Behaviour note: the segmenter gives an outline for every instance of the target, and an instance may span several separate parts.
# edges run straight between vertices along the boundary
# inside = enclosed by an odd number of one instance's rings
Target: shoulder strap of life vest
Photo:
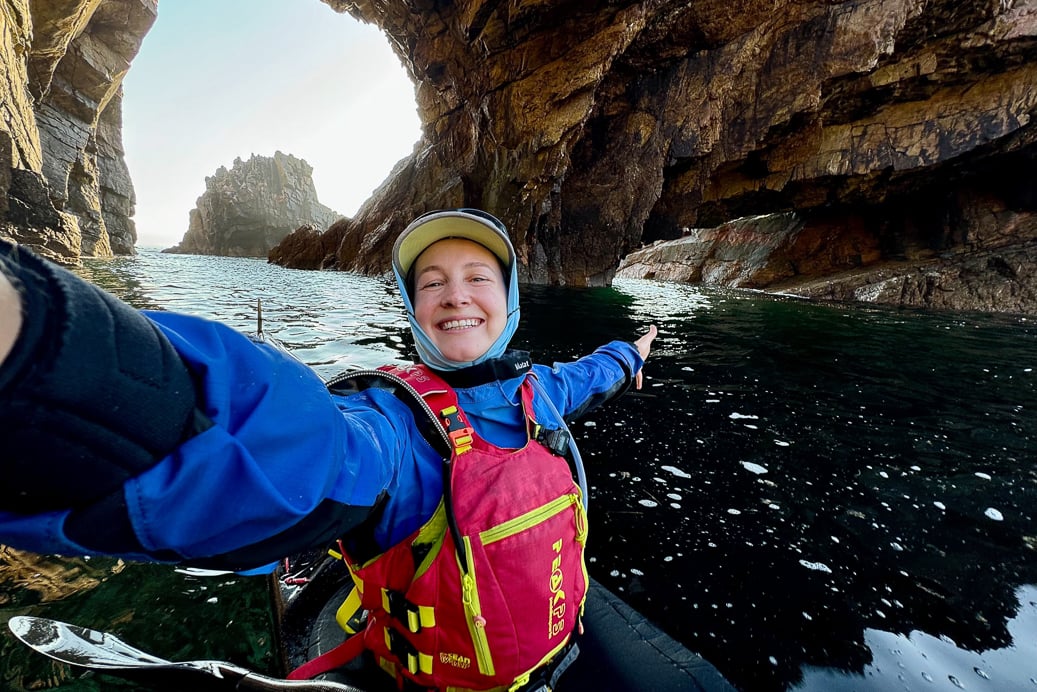
[[[345,372],[328,381],[326,385],[331,393],[344,396],[357,393],[367,389],[375,388],[387,391],[408,406],[412,413],[416,426],[422,435],[439,454],[445,458],[451,454],[451,448],[446,437],[443,433],[438,418],[415,386],[415,380],[404,376],[406,369],[395,366],[383,366],[377,369],[367,369]]]
[[[473,437],[476,433],[467,416],[459,405],[456,390],[442,378],[422,363],[405,366],[384,366],[380,369],[404,379],[427,403],[430,410],[441,427],[446,430],[452,453],[462,454],[470,450]],[[520,391],[522,405],[526,421],[526,431],[530,439],[536,439],[540,428],[535,419],[532,403],[534,394],[532,381],[536,377],[531,374],[524,379]]]

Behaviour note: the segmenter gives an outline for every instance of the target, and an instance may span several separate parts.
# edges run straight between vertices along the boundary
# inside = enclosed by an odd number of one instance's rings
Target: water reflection
[[[1017,611],[1007,624],[1008,642],[1005,646],[964,652],[959,645],[947,636],[935,637],[922,631],[913,631],[906,635],[871,629],[865,631],[865,643],[872,654],[872,659],[858,675],[846,676],[824,668],[806,667],[801,684],[794,688],[802,692],[812,691],[839,692],[852,690],[863,692],[918,688],[929,689],[1006,691],[1032,689],[1037,685],[1037,670],[1028,681],[1012,673],[1021,659],[1033,659],[1037,650],[1037,586],[1023,586],[1016,591]]]
[[[798,681],[805,664],[859,672],[873,660],[866,630],[921,631],[951,639],[962,653],[1011,645],[1006,623],[1017,612],[1016,589],[1037,582],[1034,556],[1037,430],[1031,411],[1035,404],[1035,331],[1023,322],[976,316],[970,319],[761,299],[745,295],[717,297],[708,308],[670,325],[669,341],[680,347],[653,355],[651,389],[660,393],[596,414],[583,446],[595,449],[603,466],[610,457],[628,459],[625,469],[597,479],[596,562],[611,567],[605,581],[713,661],[744,689],[781,690]],[[1032,652],[1019,652],[1002,673],[1016,685],[1028,684],[1033,672]],[[597,444],[603,430],[613,429],[606,448]]]
[[[591,482],[591,573],[672,634],[714,662],[743,690],[941,689],[1036,689],[1037,487],[1037,327],[1023,318],[950,314],[817,304],[794,299],[626,280],[609,289],[524,288],[523,322],[515,339],[541,362],[570,359],[612,338],[633,339],[653,322],[661,328],[643,389],[580,422],[575,428]],[[266,329],[326,376],[352,365],[370,367],[414,356],[392,283],[341,273],[295,272],[248,259],[143,254],[135,258],[86,266],[92,277],[140,306],[179,310],[221,319],[246,332],[255,330],[255,301],[262,298]],[[268,610],[263,583],[237,579],[232,586],[252,610],[206,601],[222,581],[199,582],[161,567],[130,566],[87,593],[62,600],[75,622],[116,631],[127,640],[166,658],[221,658],[260,668],[270,663]],[[151,639],[175,623],[190,623],[190,642]],[[152,604],[143,585],[186,597]],[[25,655],[6,648],[0,654],[25,667]],[[230,620],[247,630],[229,639],[225,631]],[[140,623],[139,632],[122,629],[125,622]]]

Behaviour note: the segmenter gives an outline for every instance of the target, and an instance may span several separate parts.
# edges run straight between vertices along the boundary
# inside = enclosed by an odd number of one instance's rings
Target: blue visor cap
[[[438,210],[421,216],[407,226],[397,239],[393,249],[393,266],[405,278],[419,255],[433,243],[449,238],[460,238],[470,240],[485,247],[497,256],[510,273],[515,263],[515,253],[503,223],[488,213],[473,209]]]

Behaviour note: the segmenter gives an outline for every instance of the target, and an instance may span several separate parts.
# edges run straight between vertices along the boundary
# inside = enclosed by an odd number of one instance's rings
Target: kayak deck
[[[676,690],[698,692],[731,691],[735,689],[714,666],[665,633],[595,580],[591,579],[583,619],[584,631],[577,640],[581,653],[560,679],[557,688],[561,692],[601,692],[605,690]],[[273,587],[279,650],[286,671],[292,670],[308,660],[325,653],[344,641],[346,635],[334,619],[336,611],[352,587],[348,573],[336,559],[317,553],[309,553],[288,561],[276,571]],[[363,657],[320,678],[348,684],[372,692],[390,692],[396,689],[395,682],[379,669],[367,652]]]

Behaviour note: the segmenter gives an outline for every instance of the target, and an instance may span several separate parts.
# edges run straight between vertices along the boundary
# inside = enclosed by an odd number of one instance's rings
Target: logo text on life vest
[[[562,587],[564,575],[561,568],[563,540],[558,540],[552,546],[555,554],[552,565],[552,571],[550,577],[550,587],[551,595],[549,599],[549,638],[553,638],[564,631],[565,627],[564,617],[565,611],[565,593]]]
[[[439,656],[441,663],[454,667],[454,668],[467,669],[471,666],[471,658],[459,654],[442,652]]]

